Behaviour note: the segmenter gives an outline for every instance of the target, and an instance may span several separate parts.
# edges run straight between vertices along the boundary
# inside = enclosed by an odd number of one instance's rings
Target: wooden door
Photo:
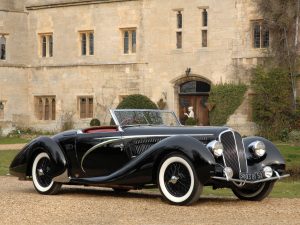
[[[207,98],[208,100],[208,95],[179,95],[179,115],[180,121],[183,125],[188,117],[184,114],[189,112],[188,111],[188,107],[193,105],[193,109],[195,117],[197,121],[197,125],[202,125],[204,126],[209,125],[209,121],[208,110],[206,106]]]

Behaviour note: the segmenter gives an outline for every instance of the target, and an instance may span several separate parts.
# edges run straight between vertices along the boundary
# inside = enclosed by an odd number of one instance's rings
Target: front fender
[[[154,156],[154,162],[156,162],[154,168],[157,168],[164,157],[168,154],[175,152],[181,153],[187,156],[194,166],[199,179],[203,185],[210,179],[211,174],[214,170],[216,162],[214,157],[212,153],[207,149],[203,143],[196,139],[192,137],[188,136],[174,136],[165,139],[151,147],[150,151],[157,152]]]
[[[31,175],[31,167],[34,159],[36,155],[40,152],[44,151],[49,155],[52,165],[51,175],[54,177],[61,175],[66,169],[67,162],[65,157],[61,149],[57,143],[49,137],[40,137],[35,139],[25,146],[16,157],[15,157],[10,166],[10,173],[20,178],[24,178]]]
[[[246,154],[247,160],[249,165],[256,164],[256,163],[262,167],[267,166],[272,166],[279,169],[284,170],[285,168],[285,161],[283,157],[278,149],[273,143],[266,139],[261,137],[257,137],[255,136],[253,137],[248,137],[243,139],[244,145],[246,149]],[[252,155],[248,149],[248,146],[255,141],[261,141],[265,144],[266,148],[266,155],[261,158],[262,159],[256,159],[258,160],[253,159]]]

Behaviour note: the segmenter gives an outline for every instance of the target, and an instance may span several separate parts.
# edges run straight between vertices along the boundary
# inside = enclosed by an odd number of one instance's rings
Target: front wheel
[[[159,167],[158,174],[157,178],[159,178],[157,182],[160,190],[165,200],[172,204],[179,205],[188,205],[193,203],[198,200],[202,191],[202,186],[199,180],[193,165],[188,158],[182,155],[177,154],[173,154],[166,157],[162,162]]]
[[[51,167],[51,163],[50,158],[48,154],[44,152],[42,152],[37,155],[34,160],[32,167],[32,178],[35,189],[41,194],[50,195],[56,194],[58,193],[60,189],[62,184],[53,181],[51,175],[50,176]]]
[[[273,188],[275,182],[274,181],[264,182],[256,184],[247,184],[241,187],[237,186],[232,187],[232,190],[233,192],[239,199],[251,201],[260,201],[267,197],[269,195]]]

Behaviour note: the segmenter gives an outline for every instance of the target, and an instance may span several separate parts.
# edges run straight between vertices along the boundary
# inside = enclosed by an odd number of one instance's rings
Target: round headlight
[[[226,176],[227,179],[230,178],[230,180],[233,176],[233,172],[232,168],[228,167],[225,167],[223,171],[225,176]]]
[[[219,157],[223,155],[223,148],[224,150],[222,143],[218,141],[213,141],[209,143],[208,142],[207,148],[213,153],[215,157]]]
[[[265,144],[261,141],[254,141],[256,142],[252,142],[249,146],[249,148],[256,157],[261,157],[265,155],[266,151]]]
[[[265,177],[265,178],[269,178],[272,177],[273,173],[273,171],[271,167],[267,166],[263,168],[263,173]]]

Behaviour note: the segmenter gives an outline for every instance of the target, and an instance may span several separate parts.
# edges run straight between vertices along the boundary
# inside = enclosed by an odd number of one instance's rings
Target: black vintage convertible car
[[[32,180],[35,188],[40,194],[54,194],[58,193],[62,185],[79,185],[109,187],[119,192],[158,186],[164,199],[172,204],[181,205],[191,204],[199,199],[203,186],[211,186],[215,188],[230,188],[237,197],[244,200],[261,200],[268,196],[275,182],[280,179],[289,175],[285,173],[285,161],[276,147],[269,141],[261,137],[250,137],[242,138],[239,133],[227,127],[185,127],[181,125],[173,112],[157,110],[110,110],[115,126],[92,127],[87,129],[66,131],[51,137],[40,137],[32,141],[23,148],[10,165],[10,173],[22,180]]]

